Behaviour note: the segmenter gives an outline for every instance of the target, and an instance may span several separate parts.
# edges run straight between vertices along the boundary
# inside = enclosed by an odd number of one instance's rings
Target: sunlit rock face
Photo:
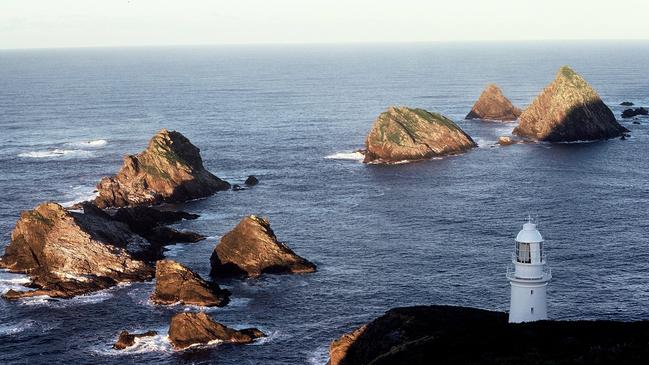
[[[490,84],[484,90],[470,111],[465,118],[468,119],[478,119],[496,121],[514,121],[519,117],[522,111],[517,107],[513,105],[509,99],[505,97],[501,89],[496,84]]]
[[[391,107],[386,111],[381,113],[374,123],[365,141],[365,163],[393,163],[418,160],[464,152],[478,145],[466,133],[450,119],[438,113],[432,113],[425,110],[405,107]]]
[[[618,123],[612,111],[606,106],[597,93],[584,79],[568,66],[563,66],[559,71],[554,79],[519,116],[519,125],[514,129],[513,133],[520,136],[539,141],[559,142],[598,140],[618,137],[629,131]]]
[[[266,273],[286,274],[291,273],[308,273],[316,271],[316,265],[299,256],[286,245],[278,240],[270,226],[268,219],[252,215],[243,218],[237,226],[223,236],[213,252],[211,258],[211,276],[216,277],[243,276],[256,277]]]
[[[148,241],[130,231],[126,224],[113,220],[110,216],[97,208],[87,210],[83,213],[67,210],[57,203],[44,203],[31,210],[23,212],[12,233],[12,238],[0,262],[0,266],[14,272],[20,272],[28,274],[37,290],[20,292],[11,290],[4,295],[9,299],[40,295],[67,298],[110,287],[120,282],[138,281],[150,279],[153,275],[153,269],[143,261],[137,259],[133,253],[150,248]]]
[[[99,194],[95,201],[96,205],[102,208],[157,204],[163,202],[180,202],[209,196],[221,190],[229,190],[230,184],[220,179],[205,169],[200,154],[200,150],[179,132],[163,129],[150,140],[147,149],[136,155],[125,156],[123,165],[119,172],[114,177],[104,177],[97,186]]]

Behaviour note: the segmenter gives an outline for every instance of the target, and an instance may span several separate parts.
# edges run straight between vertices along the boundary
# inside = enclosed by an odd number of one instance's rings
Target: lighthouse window
[[[534,309],[532,306],[531,310],[531,314],[534,314]]]
[[[533,295],[534,293],[534,291],[532,290],[530,290],[530,294]]]
[[[523,263],[531,263],[530,247],[530,243],[517,242],[516,247],[516,251],[517,261]]]

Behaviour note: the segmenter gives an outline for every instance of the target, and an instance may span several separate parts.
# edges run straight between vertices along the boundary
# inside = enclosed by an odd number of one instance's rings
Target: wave
[[[322,365],[327,364],[327,363],[329,359],[328,348],[325,346],[321,346],[316,349],[308,358],[307,363],[313,365]]]
[[[98,192],[94,186],[79,185],[72,188],[72,191],[66,194],[66,199],[70,199],[60,204],[64,207],[69,207],[81,202],[93,200],[98,196]]]
[[[117,334],[114,338],[110,338],[110,343],[106,343],[102,340],[94,346],[93,352],[101,355],[108,356],[130,355],[157,352],[172,353],[173,349],[168,337],[168,327],[155,329],[158,334],[154,336],[142,337],[135,338],[134,345],[122,350],[113,349],[112,346],[118,337]],[[144,329],[136,329],[132,330],[127,330],[131,333],[142,333],[148,331]]]
[[[14,324],[4,323],[6,324],[0,324],[0,336],[10,336],[24,332],[33,328],[37,325],[37,322],[33,320],[24,320]]]
[[[98,139],[96,140],[83,141],[73,142],[68,143],[65,145],[81,148],[98,148],[103,147],[107,145],[108,141],[103,139]]]
[[[76,149],[60,149],[56,149],[26,152],[18,154],[18,157],[29,158],[52,158],[89,157],[93,155],[93,152],[84,150]]]
[[[325,159],[342,160],[350,160],[361,161],[364,159],[364,155],[360,152],[356,151],[352,152],[341,152],[335,153],[331,155],[325,156]]]
[[[4,270],[0,271],[0,294],[4,294],[11,289],[19,291],[25,291],[29,289],[23,286],[31,281],[27,275],[21,274],[10,273]]]
[[[79,296],[69,299],[59,299],[44,295],[21,299],[20,304],[28,306],[46,306],[56,308],[64,308],[74,306],[94,304],[103,302],[113,297],[113,294],[108,290],[99,291],[94,293]]]

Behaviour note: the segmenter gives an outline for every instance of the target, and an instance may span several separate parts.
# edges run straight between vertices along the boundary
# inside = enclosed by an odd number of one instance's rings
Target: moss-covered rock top
[[[555,142],[604,139],[617,137],[628,131],[617,122],[611,110],[606,106],[592,86],[581,76],[568,66],[563,66],[558,71],[555,78],[524,111],[519,118],[520,122],[512,133],[536,140]]]
[[[157,204],[164,201],[169,202],[179,202],[208,196],[220,190],[226,190],[231,186],[212,174],[204,168],[199,148],[194,145],[183,135],[179,132],[162,129],[151,138],[146,149],[139,154],[126,156],[122,167],[116,176],[103,178],[98,186],[99,196],[94,202],[101,207],[114,207]]]
[[[416,160],[441,155],[459,152],[476,145],[466,133],[450,119],[441,114],[432,112],[419,108],[399,107],[393,106],[379,115],[366,139],[366,146],[367,150],[365,162],[377,162],[390,163],[405,160]]]

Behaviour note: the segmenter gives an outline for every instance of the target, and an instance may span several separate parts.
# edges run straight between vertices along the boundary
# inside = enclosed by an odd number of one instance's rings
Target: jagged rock
[[[216,277],[239,276],[248,276],[255,277],[265,273],[304,273],[313,272],[317,269],[314,264],[296,254],[284,244],[278,241],[267,219],[252,215],[242,219],[235,228],[223,236],[213,252],[211,258],[211,276]]]
[[[162,202],[181,202],[211,195],[218,191],[230,189],[230,185],[205,169],[198,148],[179,132],[162,129],[150,141],[146,150],[136,155],[129,155],[124,158],[124,164],[116,176],[103,178],[98,185],[99,196],[94,200],[100,208],[158,204]]]
[[[498,140],[498,144],[502,146],[504,146],[511,145],[516,143],[511,137],[507,136],[500,136]]]
[[[329,351],[329,361],[326,365],[340,365],[344,364],[347,353],[350,352],[350,347],[354,345],[360,336],[363,335],[367,328],[367,325],[363,325],[350,333],[344,335],[338,339],[332,341]]]
[[[513,105],[509,99],[504,96],[501,89],[496,84],[490,84],[484,90],[470,111],[464,119],[477,119],[503,121],[512,121],[517,119],[521,115],[521,110]]]
[[[174,304],[178,303],[188,305],[211,306],[225,306],[229,301],[230,292],[219,287],[217,283],[204,281],[200,276],[188,268],[172,260],[159,260],[156,265],[156,285],[155,290],[151,297],[152,301],[157,304]]]
[[[244,184],[248,186],[253,186],[258,184],[259,182],[259,181],[255,176],[251,175],[245,180]]]
[[[386,111],[379,115],[367,137],[365,143],[366,149],[363,163],[390,163],[417,160],[463,152],[477,146],[471,138],[451,120],[440,114],[432,113],[422,109],[415,109],[404,107],[391,107]]]
[[[445,364],[599,364],[634,364],[649,358],[649,321],[629,322],[601,321],[545,321],[510,324],[506,313],[463,307],[439,306],[418,306],[392,309],[382,316],[372,321],[364,327],[331,343],[329,365],[426,365],[434,363]]]
[[[265,337],[264,333],[255,328],[250,328],[242,330],[234,330],[214,321],[211,317],[202,312],[198,313],[185,312],[177,314],[172,317],[169,329],[169,339],[175,349],[183,349],[195,345],[203,345],[212,343],[216,341],[227,343],[240,344],[245,344],[253,342],[256,338]]]
[[[632,124],[636,124],[637,125],[642,124],[638,121],[633,121]]]
[[[525,109],[519,118],[519,125],[514,129],[513,134],[539,141],[560,142],[616,138],[629,131],[617,122],[611,110],[605,105],[596,92],[585,80],[569,67],[565,66],[560,69],[552,83],[546,87],[530,106]]]
[[[117,342],[113,346],[114,349],[121,350],[125,349],[134,345],[136,338],[148,337],[152,337],[157,335],[157,331],[148,331],[144,333],[135,334],[131,334],[127,331],[122,331],[119,335]]]
[[[178,222],[184,219],[189,220],[195,219],[200,216],[181,211],[165,211],[150,207],[138,206],[136,207],[128,207],[116,209],[113,213],[112,217],[116,220],[127,224],[130,229],[160,248],[164,245],[181,242],[197,242],[206,238],[205,236],[191,231],[179,231],[164,225]],[[152,261],[160,259],[162,250],[160,249],[158,254],[147,258]]]
[[[235,191],[240,191],[245,190],[247,189],[242,187],[239,185],[235,184],[233,185],[232,186],[232,190]]]
[[[626,101],[623,102],[619,104],[622,106],[633,106],[634,104],[634,103]]]
[[[36,290],[25,292],[9,291],[3,297],[10,299],[39,295],[66,298],[109,287],[121,282],[149,280],[153,274],[152,267],[134,257],[133,251],[145,250],[148,244],[145,240],[131,232],[125,224],[112,220],[104,211],[90,209],[84,213],[69,211],[55,203],[44,203],[32,210],[23,212],[12,233],[11,242],[5,249],[5,253],[0,262],[0,266],[14,272],[20,272],[29,275]]]
[[[624,110],[621,116],[626,119],[627,118],[631,118],[639,115],[643,115],[644,116],[649,115],[649,111],[646,109],[642,107],[634,109],[632,108]]]

